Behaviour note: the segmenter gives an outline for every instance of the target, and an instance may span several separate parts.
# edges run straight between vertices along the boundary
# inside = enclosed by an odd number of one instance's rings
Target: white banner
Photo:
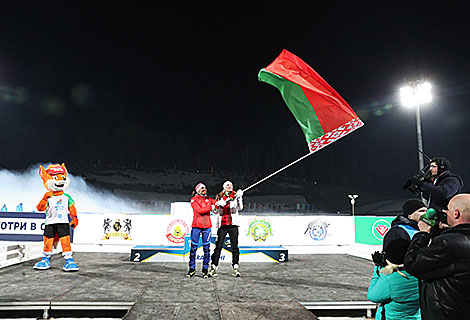
[[[143,214],[101,214],[79,213],[79,226],[75,230],[74,243],[81,244],[113,244],[183,246],[185,236],[190,234],[193,214],[189,203],[173,203],[171,215]],[[239,246],[269,246],[282,245],[286,246],[321,245],[342,245],[354,243],[354,222],[353,217],[317,216],[254,216],[241,214],[241,224],[239,230]],[[215,227],[217,216],[210,216]],[[212,234],[216,235],[217,229],[212,227]]]

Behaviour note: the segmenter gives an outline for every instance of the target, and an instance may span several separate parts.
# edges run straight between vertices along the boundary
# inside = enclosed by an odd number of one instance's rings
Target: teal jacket
[[[380,268],[375,266],[368,291],[368,299],[373,302],[380,304],[376,314],[376,320],[382,320],[382,308],[385,307],[385,320],[421,320],[421,315],[419,305],[419,296],[418,279],[412,276],[405,271],[400,271],[408,277],[408,279],[396,272],[389,275],[379,274]]]

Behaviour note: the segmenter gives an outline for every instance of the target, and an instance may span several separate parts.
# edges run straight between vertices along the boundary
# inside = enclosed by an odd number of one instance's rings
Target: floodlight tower
[[[430,83],[425,81],[417,81],[406,85],[400,88],[401,103],[404,107],[408,107],[410,108],[415,107],[416,111],[417,137],[418,146],[418,150],[424,152],[423,147],[420,113],[420,106],[424,104],[428,103],[432,101],[432,97],[431,90],[432,87]],[[424,167],[424,161],[423,154],[418,151],[419,166],[419,170],[422,170]]]

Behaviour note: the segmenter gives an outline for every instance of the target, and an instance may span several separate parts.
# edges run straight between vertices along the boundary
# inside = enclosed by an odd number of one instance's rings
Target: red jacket
[[[192,227],[203,228],[211,228],[212,226],[210,215],[212,209],[212,205],[214,205],[216,201],[208,196],[204,197],[198,194],[196,194],[191,200],[191,206],[193,209],[194,214],[193,218]]]

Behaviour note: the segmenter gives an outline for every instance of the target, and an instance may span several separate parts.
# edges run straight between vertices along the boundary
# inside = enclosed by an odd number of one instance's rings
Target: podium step
[[[131,249],[131,253],[130,260],[134,262],[189,262],[189,258],[190,244],[185,242],[185,246],[136,246]],[[240,256],[240,262],[288,262],[288,250],[281,246],[239,246]],[[232,258],[231,247],[224,245],[220,258],[220,263],[231,262]],[[200,242],[196,254],[196,261],[202,261],[203,257],[203,252],[202,245]],[[211,242],[211,252],[212,254],[216,244]]]

